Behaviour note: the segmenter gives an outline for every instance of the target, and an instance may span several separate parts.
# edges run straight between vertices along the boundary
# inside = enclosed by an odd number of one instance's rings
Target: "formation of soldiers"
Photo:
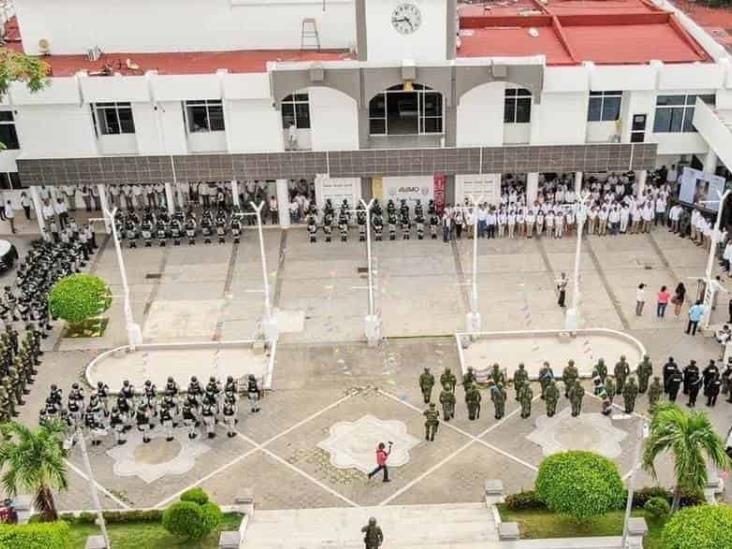
[[[376,241],[383,241],[385,229],[389,240],[396,240],[399,233],[402,240],[409,240],[415,230],[417,239],[421,240],[425,238],[426,225],[429,227],[429,236],[436,240],[440,221],[433,199],[429,201],[426,215],[421,201],[417,200],[414,206],[413,216],[406,200],[401,200],[398,209],[393,200],[388,200],[385,214],[379,202],[376,198],[371,207],[371,226]],[[354,219],[357,227],[360,242],[366,240],[367,218],[365,206],[360,202],[354,210],[344,198],[337,213],[330,199],[328,199],[323,209],[323,214],[320,220],[316,208],[311,204],[306,220],[310,242],[317,242],[319,229],[323,234],[325,242],[332,242],[334,232],[338,232],[341,241],[345,242],[349,239],[350,228]]]
[[[177,246],[184,242],[194,246],[199,236],[208,244],[215,240],[219,243],[224,243],[229,236],[235,244],[240,241],[243,225],[255,223],[255,216],[246,214],[241,208],[219,208],[214,211],[204,206],[199,218],[191,207],[185,213],[178,211],[171,215],[165,207],[146,207],[141,215],[132,210],[124,211],[118,210],[115,216],[115,221],[118,233],[121,239],[125,240],[130,248],[136,248],[139,244],[147,248],[154,245],[165,246],[169,242]]]
[[[18,415],[17,407],[24,404],[24,396],[30,393],[29,386],[33,384],[34,379],[38,372],[37,368],[41,363],[39,357],[44,354],[40,347],[43,334],[31,324],[27,325],[23,337],[9,322],[0,336],[0,423],[11,420]]]
[[[732,357],[722,373],[713,359],[702,371],[693,359],[682,371],[671,356],[663,368],[662,377],[654,374],[654,368],[649,356],[645,355],[635,368],[631,367],[625,356],[621,356],[610,372],[603,358],[599,359],[592,369],[592,393],[602,401],[602,414],[610,416],[615,397],[622,397],[622,408],[626,414],[634,413],[638,395],[647,394],[650,409],[654,406],[664,393],[672,403],[683,387],[683,394],[688,396],[687,406],[694,407],[700,392],[706,397],[706,406],[715,407],[719,393],[728,395],[726,401],[732,403]],[[560,375],[556,375],[548,362],[544,362],[538,373],[541,399],[545,402],[547,417],[555,416],[562,392],[569,403],[572,417],[580,416],[586,391],[581,382],[579,371],[573,360],[569,360]],[[419,385],[426,408],[424,412],[426,440],[433,441],[440,422],[440,415],[432,398],[436,380],[428,367],[419,375]],[[507,375],[498,364],[494,364],[487,374],[486,382],[497,421],[504,417],[507,398]],[[521,409],[520,417],[526,419],[531,416],[534,393],[524,364],[519,364],[513,375],[511,382]],[[442,421],[454,420],[456,399],[455,390],[457,378],[447,367],[439,379],[441,389],[438,400],[442,408]],[[476,372],[469,367],[462,380],[469,421],[480,419],[482,395],[478,388]]]
[[[228,438],[236,436],[236,429],[240,389],[238,381],[229,376],[224,383],[212,376],[204,386],[194,375],[184,392],[172,377],[168,377],[166,384],[161,391],[148,379],[139,391],[126,379],[117,393],[112,394],[108,386],[100,381],[91,391],[87,400],[84,388],[77,383],[73,384],[64,403],[63,391],[53,384],[44,405],[39,414],[39,424],[60,420],[67,428],[66,447],[72,447],[80,434],[89,433],[92,445],[100,445],[104,436],[113,431],[116,444],[121,445],[126,443],[128,431],[135,427],[142,433],[144,443],[150,442],[150,432],[156,428],[162,429],[167,441],[174,441],[174,429],[181,425],[185,426],[189,439],[196,439],[201,428],[208,438],[215,438],[217,424],[225,426]],[[249,375],[244,390],[249,402],[250,413],[259,413],[262,391],[254,375]]]

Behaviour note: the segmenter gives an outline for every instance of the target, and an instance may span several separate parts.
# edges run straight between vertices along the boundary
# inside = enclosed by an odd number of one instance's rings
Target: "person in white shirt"
[[[598,214],[598,236],[604,236],[607,230],[608,214],[607,206],[603,205]]]
[[[666,199],[659,192],[659,196],[655,199],[655,213],[654,226],[656,226],[660,223],[663,227],[666,223]]]
[[[76,185],[63,185],[63,191],[65,195],[68,206],[71,211],[76,211],[76,193],[77,189]]]
[[[524,208],[519,208],[516,214],[516,228],[518,237],[524,237],[526,232],[525,219],[525,212]]]
[[[68,215],[66,206],[62,198],[58,198],[54,204],[53,209],[59,220],[59,225],[62,230],[64,229],[67,223],[68,219]]]
[[[132,187],[132,203],[133,209],[138,208],[143,206],[143,200],[142,196],[143,194],[143,190],[142,185],[138,184],[134,184]]]
[[[681,213],[683,208],[679,204],[675,204],[669,211],[669,219],[671,223],[671,227],[670,229],[674,234],[678,232],[679,221]]]
[[[505,209],[501,208],[498,213],[497,218],[498,233],[498,237],[501,238],[504,236],[507,222],[507,215]]]
[[[7,221],[9,222],[12,234],[15,234],[17,232],[15,227],[14,218],[15,216],[11,201],[9,198],[5,203],[4,208],[4,214]]]
[[[625,235],[628,229],[630,217],[630,208],[626,205],[621,208],[619,213],[620,215],[620,233]]]
[[[655,214],[653,207],[650,202],[647,202],[642,211],[642,231],[645,233],[649,233],[651,229],[651,224],[654,218]]]
[[[533,209],[529,209],[526,214],[525,218],[526,222],[526,234],[527,238],[533,238],[533,233],[536,220],[536,216]]]
[[[507,214],[506,219],[508,230],[508,238],[512,239],[514,238],[516,221],[516,213],[512,207]]]
[[[132,211],[134,208],[133,202],[132,187],[128,182],[122,186],[122,194],[124,198],[126,207],[128,211]]]
[[[289,214],[291,223],[297,223],[299,218],[299,206],[296,200],[294,198],[289,205]]]
[[[645,301],[645,289],[646,285],[641,282],[637,288],[636,295],[636,303],[635,312],[636,316],[641,316],[643,309]]]
[[[25,214],[26,220],[31,220],[31,206],[32,202],[25,191],[22,191],[20,195],[20,204],[23,209]]]
[[[613,205],[612,209],[608,212],[608,222],[610,226],[610,235],[614,236],[618,235],[620,228],[620,214],[618,210],[617,205]]]
[[[271,196],[268,203],[268,207],[272,224],[274,225],[278,223],[279,219],[278,208],[278,204],[277,200],[275,196]]]
[[[99,188],[95,185],[90,185],[90,193],[94,203],[94,210],[101,210],[101,199],[99,193]]]
[[[110,199],[110,208],[118,207],[120,206],[119,197],[120,190],[118,184],[114,184],[107,186],[108,192]],[[63,231],[63,223],[61,223],[61,228]]]

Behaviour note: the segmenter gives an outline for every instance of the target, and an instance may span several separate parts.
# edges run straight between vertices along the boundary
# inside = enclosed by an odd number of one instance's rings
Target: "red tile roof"
[[[710,57],[682,26],[673,14],[657,7],[646,0],[518,0],[514,2],[503,1],[460,6],[461,47],[458,51],[458,57],[501,56],[545,54],[549,65],[575,64],[590,61],[600,64],[642,64],[654,60],[671,63],[712,61]]]

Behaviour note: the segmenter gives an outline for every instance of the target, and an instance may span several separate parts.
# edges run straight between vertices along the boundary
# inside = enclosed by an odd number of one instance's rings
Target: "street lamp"
[[[115,220],[115,216],[117,211],[116,207],[110,212],[104,202],[102,204],[102,210],[107,226],[111,228],[114,243],[116,252],[121,281],[123,288],[123,295],[124,301],[123,306],[129,349],[134,351],[136,347],[142,343],[142,333],[139,325],[134,322],[130,299],[130,292],[128,284],[125,265]]]
[[[92,500],[97,516],[97,523],[101,531],[101,533],[107,548],[111,547],[102,508],[99,497],[95,480],[93,474],[85,440],[83,430],[80,425],[77,425],[75,434],[78,439],[86,474],[89,482]]]
[[[634,493],[635,476],[640,467],[641,454],[644,440],[649,436],[649,426],[647,420],[643,420],[639,423],[638,442],[635,448],[635,456],[628,483],[627,497],[622,540],[621,547],[623,549],[627,548],[628,536],[628,529],[631,512]]]
[[[580,272],[581,246],[583,229],[587,214],[586,211],[586,204],[590,197],[589,191],[579,197],[579,208],[577,212],[577,238],[574,262],[573,287],[571,308],[566,311],[565,320],[565,330],[572,332],[576,331],[578,327],[580,317],[579,308],[580,295],[579,286]]]
[[[259,241],[262,272],[265,302],[265,316],[262,322],[262,334],[266,340],[273,341],[277,336],[278,332],[277,323],[272,313],[272,308],[268,278],[266,258],[263,235],[261,213],[266,201],[261,201],[258,205],[251,201],[250,204],[256,214]]]
[[[477,270],[478,216],[478,208],[483,199],[483,194],[476,199],[473,195],[467,195],[472,204],[473,224],[473,246],[472,269],[472,277],[470,301],[470,311],[466,316],[467,332],[479,332],[481,329],[481,316],[478,307]]]
[[[364,206],[366,213],[366,237],[367,259],[368,281],[368,313],[364,320],[364,328],[369,347],[377,346],[381,338],[381,320],[379,316],[375,311],[374,296],[374,289],[372,267],[371,232],[371,215],[370,211],[375,200],[373,197],[367,204],[362,198],[359,202]]]

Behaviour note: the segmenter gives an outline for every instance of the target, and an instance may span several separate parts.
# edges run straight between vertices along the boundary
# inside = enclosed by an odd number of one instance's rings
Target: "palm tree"
[[[686,412],[673,403],[665,402],[656,404],[650,423],[649,436],[645,444],[643,459],[643,468],[651,473],[657,478],[654,462],[658,455],[669,451],[673,455],[675,463],[674,469],[676,482],[673,494],[672,511],[678,510],[682,490],[700,491],[705,488],[707,481],[706,460],[711,461],[718,469],[728,469],[731,461],[725,452],[725,445],[715,430],[706,414],[700,411]]]
[[[0,478],[3,488],[10,497],[15,496],[20,491],[30,491],[35,494],[34,503],[46,521],[55,521],[58,517],[52,490],[67,489],[65,457],[67,452],[62,447],[63,425],[58,421],[54,421],[33,430],[15,421],[2,425],[2,440],[0,440],[0,468],[3,472]]]

